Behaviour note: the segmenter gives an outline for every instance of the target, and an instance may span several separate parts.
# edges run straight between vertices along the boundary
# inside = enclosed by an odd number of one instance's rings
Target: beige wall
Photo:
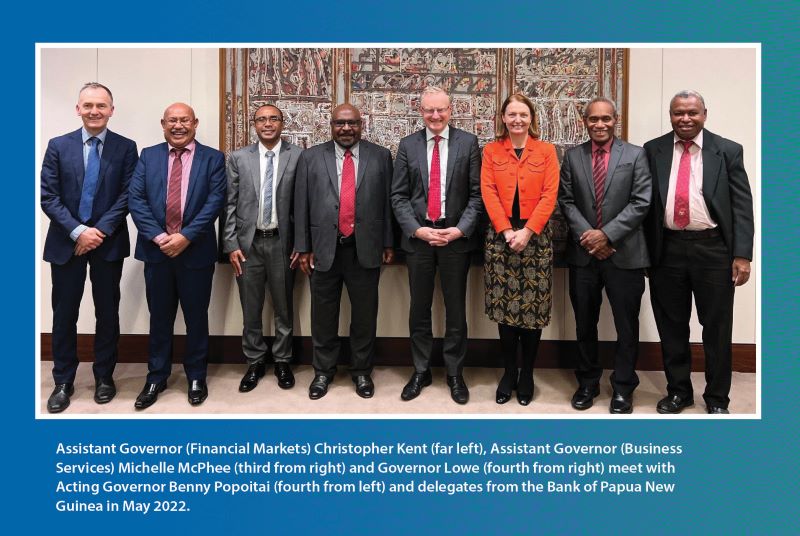
[[[219,142],[219,70],[218,49],[85,49],[41,49],[40,161],[48,139],[79,127],[81,122],[74,112],[78,89],[85,81],[97,80],[109,86],[114,93],[116,109],[109,128],[135,140],[140,148],[162,142],[159,120],[164,108],[175,100],[192,104],[200,121],[197,139],[216,148]],[[670,130],[666,108],[673,93],[689,87],[704,94],[709,111],[707,128],[744,145],[746,165],[758,208],[757,141],[757,53],[755,49],[651,49],[631,49],[629,76],[628,138],[637,145]],[[406,268],[399,266],[384,267],[380,290],[379,336],[407,336],[408,293]],[[230,266],[218,265],[214,278],[209,330],[214,335],[237,335],[241,333],[241,312]],[[121,330],[123,334],[147,334],[148,316],[144,291],[143,264],[131,257],[125,262],[122,281]],[[756,339],[756,291],[760,278],[758,262],[754,262],[751,282],[736,292],[734,342],[753,343]],[[555,270],[553,320],[543,335],[548,339],[574,339],[574,321],[566,287],[566,270]],[[483,282],[480,268],[471,269],[467,302],[471,338],[496,338],[496,327],[483,314]],[[301,275],[295,289],[295,324],[297,335],[310,335],[310,302],[307,279]],[[50,285],[49,264],[41,262],[41,331],[51,332]],[[658,341],[647,292],[642,302],[641,333],[642,341]],[[78,326],[79,333],[92,333],[95,325],[88,279]],[[606,303],[601,318],[601,339],[616,339],[610,310]],[[434,332],[439,337],[443,332],[443,309],[439,298],[434,305]],[[350,309],[346,297],[340,322],[342,334],[346,334]],[[38,260],[49,221],[42,215]],[[695,319],[692,326],[692,340],[700,341],[700,328]],[[175,333],[184,333],[183,320],[179,313]],[[137,233],[129,218],[128,225],[133,244]],[[268,307],[265,322],[270,326],[272,318]],[[757,234],[760,230],[760,218],[757,210]]]

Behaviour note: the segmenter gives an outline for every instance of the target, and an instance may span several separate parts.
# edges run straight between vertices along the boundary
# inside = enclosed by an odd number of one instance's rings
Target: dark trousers
[[[335,375],[341,347],[338,333],[342,287],[346,286],[351,306],[351,319],[349,333],[351,356],[350,372],[352,376],[367,375],[372,371],[378,312],[378,292],[380,268],[365,268],[359,264],[355,244],[338,246],[331,268],[327,271],[315,270],[310,277],[311,299],[311,319],[312,341],[314,349],[312,363],[316,374],[331,377]]]
[[[208,313],[214,269],[215,265],[194,269],[186,268],[178,260],[170,259],[160,263],[145,263],[144,271],[148,306],[150,314],[150,332],[147,383],[158,383],[167,379],[171,373],[174,324],[179,303],[182,310],[186,327],[186,343],[183,363],[188,382],[206,379],[208,344]]]
[[[416,372],[423,372],[429,369],[433,342],[431,314],[436,272],[438,266],[446,316],[443,355],[448,376],[456,376],[462,374],[467,347],[467,327],[465,306],[467,279],[470,260],[470,253],[453,251],[452,246],[434,247],[420,240],[415,242],[415,252],[407,254],[407,263],[410,291],[410,309],[409,328],[411,339],[412,358]]]
[[[289,363],[292,357],[293,320],[292,315],[294,272],[289,269],[289,257],[284,254],[280,239],[277,235],[272,237],[255,237],[245,262],[241,264],[243,273],[237,279],[239,293],[243,314],[243,330],[242,343],[243,353],[249,365],[265,361],[269,349],[264,338],[263,321],[263,310],[268,288],[273,306],[275,333],[272,349],[272,356],[275,362]]]
[[[53,321],[52,344],[52,351],[54,363],[53,377],[56,384],[73,383],[79,363],[77,353],[77,325],[81,300],[83,295],[88,264],[94,305],[96,322],[94,344],[94,357],[93,372],[95,379],[111,379],[117,360],[117,347],[120,333],[119,320],[120,284],[123,260],[109,261],[104,260],[93,251],[81,256],[74,256],[66,263],[62,265],[51,264]]]
[[[639,317],[641,301],[645,286],[643,269],[621,269],[610,260],[598,260],[593,258],[586,266],[569,265],[569,293],[575,315],[578,352],[576,375],[580,387],[591,389],[598,385],[602,373],[598,353],[598,333],[597,326],[602,303],[602,291],[604,287],[612,310],[617,336],[613,372],[610,379],[614,391],[624,396],[631,395],[640,382],[636,372],[639,337]]]
[[[702,337],[705,356],[706,389],[703,397],[707,405],[728,408],[731,383],[731,351],[734,287],[732,281],[732,260],[721,236],[692,240],[685,239],[666,233],[664,239],[664,248],[660,265],[651,269],[650,290],[652,305],[661,343],[668,394],[692,398],[693,390],[691,381],[690,322],[693,295],[697,307],[698,319],[703,328]]]

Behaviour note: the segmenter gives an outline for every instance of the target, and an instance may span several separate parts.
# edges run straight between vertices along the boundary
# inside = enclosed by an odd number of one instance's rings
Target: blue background
[[[535,4],[526,2],[463,2],[451,5],[411,1],[380,4],[304,2],[228,4],[201,1],[179,5],[166,3],[27,3],[7,8],[0,26],[5,53],[3,99],[8,123],[2,134],[6,223],[3,271],[6,375],[1,394],[5,410],[0,487],[6,527],[26,525],[33,534],[58,529],[125,534],[148,530],[201,533],[223,531],[354,533],[465,533],[469,534],[563,532],[668,533],[722,532],[797,533],[796,515],[797,443],[796,392],[798,377],[796,321],[797,287],[798,108],[797,104],[798,2],[772,2],[758,8],[749,2],[722,1],[685,3],[613,2]],[[35,242],[34,224],[40,213],[33,200],[37,186],[35,140],[35,109],[34,42],[405,42],[617,42],[762,42],[762,52],[762,370],[762,421],[643,421],[240,421],[148,421],[36,420],[32,392],[35,370]],[[55,511],[55,443],[184,443],[189,440],[212,442],[286,442],[455,441],[616,444],[622,441],[683,445],[685,454],[673,458],[678,467],[676,492],[672,495],[590,496],[554,495],[387,495],[217,496],[192,500],[192,513],[180,515],[60,514]]]

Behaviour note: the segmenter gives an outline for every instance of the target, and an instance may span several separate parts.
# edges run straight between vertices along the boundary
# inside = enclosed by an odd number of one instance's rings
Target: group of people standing
[[[251,392],[265,374],[270,354],[279,387],[292,389],[293,285],[297,268],[310,278],[314,378],[307,393],[312,400],[324,397],[336,373],[341,351],[338,333],[341,290],[346,285],[351,302],[349,370],[357,395],[370,399],[376,390],[371,376],[378,315],[378,286],[382,265],[394,261],[394,221],[398,222],[408,270],[410,297],[409,326],[413,372],[399,397],[410,402],[431,384],[433,290],[438,270],[445,307],[444,361],[451,398],[460,405],[470,400],[463,374],[467,346],[466,289],[471,254],[484,240],[485,311],[498,327],[504,371],[496,390],[496,403],[530,404],[534,393],[533,369],[542,330],[550,322],[553,255],[550,217],[558,202],[569,226],[569,292],[576,318],[577,338],[575,410],[589,409],[598,395],[602,369],[598,359],[597,322],[605,287],[618,335],[609,412],[631,413],[637,378],[638,317],[647,269],[668,384],[666,397],[656,406],[659,413],[677,413],[693,404],[689,323],[693,295],[703,329],[707,383],[704,395],[708,413],[727,413],[731,376],[731,338],[734,287],[748,281],[754,229],[751,195],[739,145],[704,130],[706,110],[702,96],[693,91],[678,92],[669,105],[673,132],[638,147],[614,137],[618,116],[614,102],[601,96],[588,102],[582,115],[590,140],[567,151],[560,167],[554,146],[540,139],[533,103],[521,93],[509,96],[501,106],[496,140],[480,151],[476,136],[450,125],[451,103],[445,90],[429,86],[420,95],[419,110],[426,128],[401,139],[395,160],[387,149],[362,139],[361,111],[347,103],[331,110],[331,141],[304,150],[281,139],[284,116],[274,104],[259,106],[252,119],[258,142],[232,153],[226,164],[223,154],[194,140],[198,120],[190,106],[178,102],[166,108],[161,123],[166,142],[146,149],[138,157],[135,143],[106,129],[114,110],[112,92],[99,83],[83,86],[76,109],[83,128],[50,141],[41,171],[42,208],[51,220],[43,255],[52,270],[54,388],[46,407],[55,414],[68,407],[78,364],[76,323],[88,265],[97,320],[94,354],[95,402],[107,403],[117,394],[113,379],[119,333],[119,287],[123,260],[130,252],[125,216],[129,210],[138,232],[135,257],[143,262],[150,321],[148,376],[134,406],[141,410],[155,403],[171,372],[173,326],[180,303],[187,331],[184,361],[190,405],[200,405],[207,397],[208,305],[217,253],[215,219],[224,212],[222,243],[237,280],[244,321],[242,347],[248,366],[238,390]],[[274,308],[275,334],[270,349],[264,336],[263,309],[268,292]],[[490,223],[482,237],[484,210]]]

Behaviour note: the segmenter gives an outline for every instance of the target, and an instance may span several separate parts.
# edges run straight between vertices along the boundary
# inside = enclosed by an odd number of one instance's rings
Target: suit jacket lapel
[[[717,185],[718,184],[719,172],[722,162],[714,139],[714,135],[704,129],[702,154],[703,160],[703,196],[708,207],[711,207]]]
[[[620,161],[623,150],[623,146],[621,141],[615,138],[613,143],[611,149],[607,171],[607,174],[604,186],[604,194],[608,192],[609,186],[613,178],[615,170]]]
[[[356,186],[356,192],[360,189],[363,182],[364,181],[365,171],[367,167],[371,153],[365,144],[361,143],[359,150],[359,158],[357,175]]]
[[[193,159],[189,177],[189,181],[183,213],[184,224],[185,224],[187,215],[190,211],[190,207],[192,207],[194,194],[197,190],[197,176],[205,158],[205,151],[203,146],[197,142],[195,142],[195,150],[196,152]]]
[[[116,149],[116,137],[109,131],[107,131],[105,141],[101,158],[98,179],[98,189],[104,178],[110,164],[111,157]]]
[[[594,185],[594,181],[592,169],[592,145],[590,140],[581,145],[581,160],[583,171],[584,180],[586,181],[588,191],[590,192],[592,199],[596,201],[596,194]]]
[[[455,162],[457,158],[460,147],[459,139],[459,132],[452,127],[450,127],[448,145],[447,166],[444,191],[447,192],[450,184],[454,169]]]
[[[335,142],[331,141],[324,151],[324,158],[326,166],[332,186],[338,198],[339,193],[338,176],[335,149]]]
[[[156,206],[152,209],[158,213],[157,221],[165,221],[166,209],[166,197],[168,186],[169,174],[170,170],[168,169],[169,163],[168,154],[169,156],[169,145],[163,142],[157,152],[157,160],[154,164],[158,174],[154,174],[155,184],[157,191],[157,201]]]
[[[76,180],[78,191],[82,191],[83,182],[85,173],[85,167],[83,157],[83,145],[81,129],[79,129],[70,136],[71,143],[73,143],[73,148],[71,149],[74,156],[73,167],[74,165],[74,175]]]
[[[260,144],[258,143],[251,146],[252,148],[245,160],[245,165],[251,168],[246,170],[251,181],[257,199],[260,199],[261,178],[260,173]]]
[[[422,129],[416,138],[415,143],[415,150],[417,151],[418,163],[422,180],[422,185],[424,193],[424,196],[427,200],[428,191],[429,173],[427,159],[427,147],[426,130]]]
[[[276,183],[276,190],[282,179],[284,173],[288,165],[290,157],[290,151],[289,146],[286,142],[282,141],[281,144],[281,149],[279,155],[279,164],[275,181]]]
[[[673,152],[673,139],[674,135],[672,132],[662,137],[662,141],[658,145],[658,153],[656,157],[656,169],[662,207],[666,209],[666,202],[668,197],[670,173],[672,164]]]

